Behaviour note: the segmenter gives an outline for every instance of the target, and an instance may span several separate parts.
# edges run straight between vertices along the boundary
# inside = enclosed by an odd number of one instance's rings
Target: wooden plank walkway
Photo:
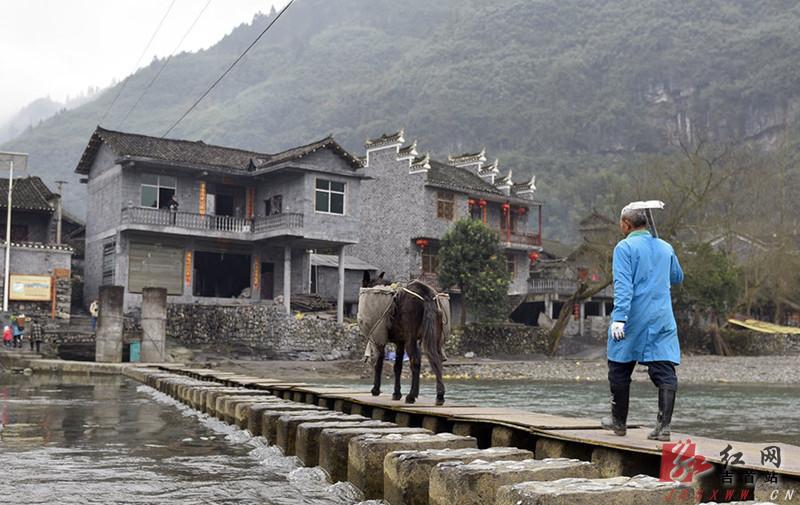
[[[560,416],[501,407],[491,407],[449,403],[443,406],[436,406],[434,398],[418,397],[416,404],[406,404],[401,400],[395,401],[386,393],[377,397],[372,396],[366,388],[332,387],[290,382],[282,380],[245,376],[211,370],[160,366],[164,369],[200,378],[215,379],[227,384],[255,387],[263,390],[310,394],[320,398],[339,400],[369,407],[391,410],[400,413],[435,417],[454,422],[466,422],[511,427],[542,437],[579,444],[604,447],[629,452],[660,456],[663,443],[646,439],[649,429],[631,425],[626,437],[620,437],[600,428],[599,420]],[[708,461],[723,465],[721,452],[731,445],[731,453],[742,452],[743,465],[736,465],[736,469],[753,470],[763,473],[770,472],[800,478],[800,447],[782,443],[750,443],[724,440],[673,432],[671,441],[690,440],[697,444],[696,454],[702,455]],[[781,451],[781,467],[776,468],[768,463],[761,464],[761,451],[769,446],[778,446]]]

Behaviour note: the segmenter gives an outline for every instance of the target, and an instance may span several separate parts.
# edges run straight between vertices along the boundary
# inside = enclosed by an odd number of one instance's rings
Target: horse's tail
[[[423,315],[420,327],[420,337],[422,341],[422,346],[425,352],[431,360],[436,360],[437,363],[441,361],[439,337],[437,336],[438,322],[438,309],[435,299],[426,299],[423,302]]]

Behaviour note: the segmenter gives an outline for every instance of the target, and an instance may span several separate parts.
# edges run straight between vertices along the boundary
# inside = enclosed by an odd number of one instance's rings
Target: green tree
[[[461,321],[462,327],[466,322],[466,309],[473,311],[480,320],[501,320],[507,316],[507,292],[510,278],[504,254],[496,233],[478,220],[464,219],[459,221],[445,234],[440,243],[438,277],[440,283],[444,288],[457,287],[463,295],[464,307],[461,313]]]

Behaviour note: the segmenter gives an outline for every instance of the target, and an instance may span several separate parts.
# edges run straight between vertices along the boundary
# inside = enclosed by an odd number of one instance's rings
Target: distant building
[[[71,290],[71,258],[74,248],[64,243],[58,235],[58,210],[61,195],[51,192],[38,176],[13,179],[11,232],[9,309],[15,313],[24,313],[35,316],[69,318]],[[0,179],[0,263],[0,272],[4,272],[8,203],[8,179]],[[0,287],[5,281],[0,273]]]
[[[521,182],[513,182],[511,171],[501,177],[498,162],[486,163],[485,151],[457,156],[450,156],[447,163],[439,162],[417,152],[416,142],[405,144],[404,132],[400,132],[367,141],[363,172],[371,178],[362,182],[362,219],[359,244],[353,247],[353,253],[396,280],[424,279],[436,285],[439,241],[455,221],[464,218],[480,220],[498,232],[512,277],[509,293],[517,299],[526,296],[530,254],[541,249],[541,204],[535,200],[535,178]],[[454,291],[451,295],[454,317],[458,319],[461,305],[460,294]]]
[[[85,302],[97,296],[100,285],[111,284],[125,286],[125,305],[127,309],[139,306],[143,287],[165,287],[171,303],[217,303],[234,299],[245,302],[282,297],[288,309],[292,293],[310,293],[310,250],[321,249],[333,251],[337,254],[337,274],[345,275],[344,247],[359,242],[361,182],[365,177],[361,161],[343,149],[332,137],[274,154],[262,153],[192,141],[160,138],[96,128],[76,168],[88,185],[88,206],[86,228]]]

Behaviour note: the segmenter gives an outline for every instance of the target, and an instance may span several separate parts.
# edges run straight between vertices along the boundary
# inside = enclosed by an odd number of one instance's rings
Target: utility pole
[[[56,215],[56,243],[61,245],[62,233],[62,221],[63,195],[62,188],[64,184],[68,184],[68,181],[58,180],[55,182],[58,188],[58,192],[59,196],[57,204]]]
[[[8,312],[10,267],[11,233],[12,205],[13,181],[13,174],[15,161],[20,165],[20,169],[25,170],[27,165],[27,159],[28,155],[24,153],[6,152],[0,151],[0,161],[9,161],[9,175],[8,190],[7,209],[5,262],[4,267],[3,302],[3,311]]]

